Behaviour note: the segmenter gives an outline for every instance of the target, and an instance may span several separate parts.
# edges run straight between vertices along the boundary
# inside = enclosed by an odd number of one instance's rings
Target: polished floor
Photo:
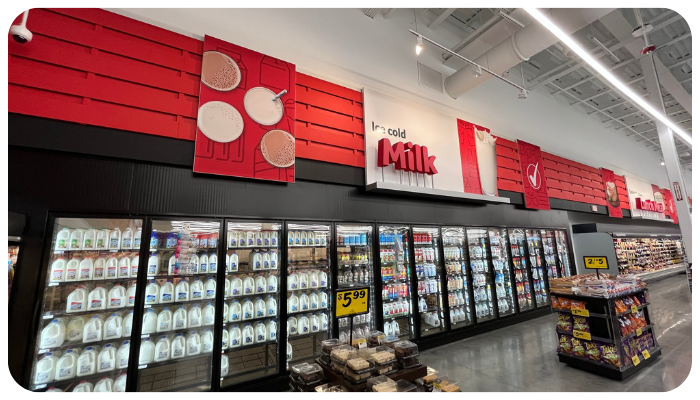
[[[691,295],[685,275],[677,275],[649,285],[651,318],[656,327],[657,340],[662,347],[662,355],[648,367],[623,382],[616,381],[576,369],[559,362],[556,354],[557,338],[555,331],[556,315],[550,315],[422,352],[420,361],[457,381],[463,391],[669,391],[682,384],[690,372],[692,353],[691,333],[692,329]]]

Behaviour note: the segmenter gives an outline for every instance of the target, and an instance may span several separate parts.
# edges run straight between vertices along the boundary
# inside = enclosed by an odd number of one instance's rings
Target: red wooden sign
[[[476,146],[474,132],[475,125],[463,120],[457,119],[457,120],[463,180],[464,193],[482,194],[482,190],[480,182],[479,171],[476,152]],[[480,130],[491,132],[487,129],[479,126],[475,126]]]
[[[603,184],[609,215],[610,217],[623,218],[620,198],[614,172],[605,168],[601,168],[601,172]]]
[[[438,172],[434,165],[436,157],[430,156],[427,147],[411,143],[396,142],[392,145],[388,138],[383,138],[378,141],[378,167],[384,167],[393,164],[397,170],[401,170],[409,172],[420,173],[431,175],[437,174]]]
[[[668,189],[663,189],[664,200],[665,206],[665,214],[672,218],[674,223],[678,223],[677,211],[674,200],[673,193]]]
[[[550,208],[549,200],[544,172],[543,161],[540,148],[529,143],[518,140],[518,148],[525,201],[526,208],[549,210]]]

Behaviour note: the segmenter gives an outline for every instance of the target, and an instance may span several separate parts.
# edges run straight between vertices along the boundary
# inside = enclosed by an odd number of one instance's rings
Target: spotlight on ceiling
[[[423,39],[421,35],[417,36],[417,43],[415,49],[416,55],[420,55],[423,49]]]
[[[523,90],[522,89],[518,95],[518,99],[527,99],[528,95],[527,91]]]
[[[482,71],[480,66],[478,65],[477,64],[477,69],[475,73],[475,76],[478,77],[482,75]]]
[[[665,162],[662,160],[660,164],[663,166],[665,166]]]

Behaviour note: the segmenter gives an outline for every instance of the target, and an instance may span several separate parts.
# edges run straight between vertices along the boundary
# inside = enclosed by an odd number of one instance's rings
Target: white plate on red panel
[[[243,131],[244,124],[242,116],[236,108],[227,103],[220,101],[211,101],[201,105],[198,111],[197,125],[201,132],[210,139],[217,142],[224,143],[232,142],[240,137]]]

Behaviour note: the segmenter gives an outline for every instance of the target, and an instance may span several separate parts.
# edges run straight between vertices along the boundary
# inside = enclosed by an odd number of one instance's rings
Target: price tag
[[[143,369],[147,368],[147,364],[142,364],[144,365],[140,365],[139,364],[138,369]]]
[[[358,349],[362,349],[367,347],[367,344],[366,339],[362,338],[364,339],[358,339],[353,341],[357,346]]]
[[[584,259],[585,268],[590,269],[609,269],[608,264],[607,257],[603,256],[597,257],[583,257]]]
[[[35,386],[35,390],[42,389],[47,387],[47,384],[42,384]]]
[[[579,339],[588,340],[590,341],[591,339],[591,334],[587,332],[577,331],[579,330],[574,330],[573,333],[574,337]]]
[[[369,289],[367,288],[344,290],[338,290],[336,293],[336,308],[335,313],[336,317],[340,317],[357,314],[367,313],[369,305]]]
[[[632,305],[631,308],[631,312],[633,313],[637,313],[638,311],[638,310],[636,305]]]
[[[49,287],[58,286],[58,283],[56,282],[51,282],[53,283],[49,283],[48,286]]]
[[[636,336],[641,336],[642,334],[642,328],[637,328],[636,331]]]
[[[53,315],[45,315],[41,318],[46,319],[52,319],[53,317]]]
[[[578,316],[589,317],[589,311],[584,309],[572,309],[572,314]]]
[[[644,359],[648,359],[650,358],[650,354],[648,350],[644,350],[642,353],[642,354],[644,358]]]
[[[632,361],[635,367],[636,366],[640,363],[639,357],[635,355],[636,356],[632,357]]]

